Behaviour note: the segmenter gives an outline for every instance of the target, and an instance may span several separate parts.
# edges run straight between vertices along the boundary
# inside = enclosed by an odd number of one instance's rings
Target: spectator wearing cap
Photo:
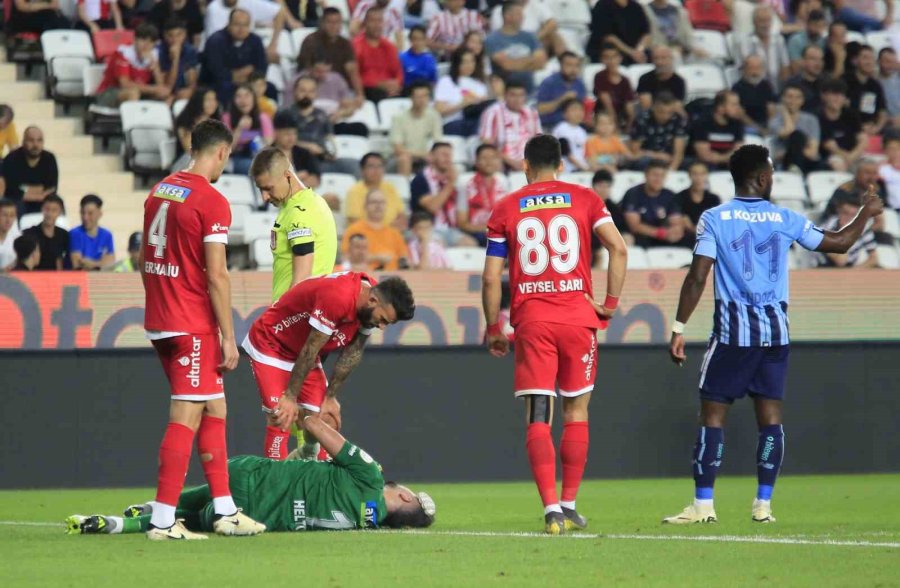
[[[401,230],[406,230],[408,217],[405,212],[405,206],[397,191],[396,187],[385,179],[385,170],[386,166],[384,158],[379,153],[371,152],[364,155],[359,162],[360,178],[348,191],[345,204],[348,223],[352,223],[363,218],[365,210],[365,200],[368,193],[376,189],[380,191],[386,200],[384,222]]]
[[[759,56],[751,55],[744,61],[742,69],[742,77],[732,87],[732,91],[737,94],[742,108],[741,119],[745,127],[751,128],[761,135],[768,134],[769,120],[774,116],[778,101],[778,96],[775,92],[771,83],[765,76],[764,62]]]
[[[5,197],[17,202],[20,214],[39,212],[42,202],[48,195],[56,193],[59,177],[57,162],[53,153],[44,149],[44,135],[42,130],[35,126],[29,126],[24,130],[22,146],[12,151],[3,161],[3,174],[5,181]]]
[[[400,59],[403,71],[404,81],[404,93],[408,95],[413,85],[419,82],[423,82],[433,86],[437,81],[437,63],[434,56],[428,49],[426,30],[420,26],[415,26],[409,30],[409,38],[410,46],[408,50],[400,54]]]
[[[403,71],[396,46],[383,37],[384,29],[384,10],[374,5],[365,14],[362,33],[354,38],[353,47],[366,98],[375,102],[386,98],[399,96],[403,88]]]
[[[547,60],[547,55],[537,36],[522,29],[524,15],[522,3],[513,1],[506,1],[501,8],[503,27],[497,28],[485,38],[485,49],[493,67],[493,71],[509,84],[514,82],[523,86],[528,94],[532,92],[534,85],[534,73],[543,68]]]
[[[427,82],[421,81],[414,84],[410,90],[411,106],[409,110],[395,115],[391,121],[390,132],[390,141],[393,147],[398,175],[410,176],[414,167],[423,167],[428,155],[429,148],[432,143],[443,139],[443,128],[441,115],[431,106],[431,88]]]
[[[287,111],[281,111],[275,114],[273,123],[274,127],[274,146],[281,150],[291,162],[298,177],[304,184],[308,185],[310,174],[320,175],[319,161],[306,149],[298,145],[297,127],[292,116]]]
[[[16,203],[14,201],[4,198],[0,198],[0,272],[9,271],[15,265],[16,259],[16,253],[14,247],[14,242],[21,234],[18,225],[18,219]]]
[[[619,50],[626,65],[637,63],[647,63],[646,49],[650,46],[651,32],[650,24],[641,4],[634,0],[600,0],[593,6],[589,40],[585,53],[594,60],[600,57],[600,49],[604,43],[611,43]]]
[[[141,232],[134,232],[129,236],[128,243],[128,256],[115,264],[113,271],[119,273],[129,273],[141,270],[139,265],[142,237]]]
[[[843,80],[826,80],[822,85],[822,106],[817,114],[820,128],[820,155],[833,171],[848,171],[862,156],[867,145],[867,140],[857,113],[849,107],[846,95],[846,87]]]
[[[325,59],[330,64],[334,72],[344,77],[359,98],[364,95],[364,90],[361,80],[358,65],[352,43],[341,35],[342,21],[342,14],[337,8],[330,6],[322,10],[322,16],[319,22],[319,29],[304,39],[298,58],[298,69],[302,71],[310,69],[317,60]]]
[[[685,80],[675,72],[674,61],[674,54],[668,46],[658,46],[653,48],[652,55],[654,69],[641,76],[636,90],[640,101],[641,108],[646,110],[650,108],[657,95],[666,91],[676,98],[675,110],[681,115],[685,115],[684,104],[687,93]]]
[[[749,55],[756,55],[762,58],[764,62],[766,75],[770,82],[777,87],[786,80],[790,72],[790,61],[783,36],[773,31],[773,20],[775,16],[768,5],[759,5],[753,12],[753,22],[754,32],[748,36],[740,37],[737,44],[737,60],[743,62]]]
[[[227,27],[212,34],[207,38],[202,57],[201,82],[215,89],[221,104],[230,104],[237,85],[248,82],[251,74],[255,71],[265,74],[268,67],[268,60],[266,50],[260,37],[251,31],[251,14],[244,9],[238,8],[231,11]]]
[[[810,45],[803,49],[799,72],[795,76],[788,78],[786,84],[800,87],[804,94],[804,111],[815,114],[820,110],[822,85],[828,79],[824,71],[824,53],[818,46]]]
[[[160,68],[157,46],[158,30],[151,24],[141,24],[136,31],[134,44],[120,46],[107,63],[102,80],[98,88],[95,101],[98,105],[109,108],[117,108],[125,101],[139,100],[143,98],[162,100],[169,98],[171,89],[166,85],[166,79]]]
[[[804,30],[799,31],[790,36],[787,46],[788,54],[793,72],[796,73],[800,71],[802,66],[801,61],[805,49],[809,46],[815,46],[822,50],[824,60],[824,54],[826,47],[826,42],[827,22],[823,10],[815,9],[809,12]]]
[[[655,160],[650,162],[645,170],[645,182],[628,190],[623,197],[622,205],[629,230],[635,237],[637,246],[646,247],[672,246],[681,242],[684,236],[684,228],[682,216],[675,194],[664,187],[668,167],[666,162]]]
[[[162,31],[169,19],[176,18],[185,23],[190,40],[194,47],[200,46],[204,27],[204,18],[198,0],[161,0],[154,3],[147,16],[146,21],[152,24]]]
[[[724,90],[717,93],[714,99],[712,112],[696,121],[691,130],[693,147],[698,160],[710,168],[720,170],[728,170],[730,156],[744,144],[744,127],[740,119],[741,109],[739,99],[736,93],[728,90]]]
[[[40,263],[40,250],[36,241],[31,236],[22,235],[15,239],[13,246],[16,256],[16,261],[12,271],[35,271]]]
[[[174,16],[164,24],[162,39],[157,49],[160,70],[164,77],[164,83],[175,99],[189,99],[197,86],[199,75],[199,53],[188,40],[188,31],[186,22]]]
[[[536,92],[537,108],[543,126],[551,129],[564,120],[563,104],[572,98],[582,103],[587,95],[587,90],[581,78],[582,62],[581,58],[574,53],[567,51],[559,55],[558,59],[560,70],[552,74],[543,80]]]
[[[447,257],[446,250],[439,240],[434,237],[434,218],[429,212],[419,211],[412,215],[410,221],[410,232],[412,236],[408,244],[410,268],[421,270],[432,270],[449,269],[450,265]]]
[[[70,255],[72,268],[76,270],[98,270],[108,268],[115,264],[115,254],[112,232],[98,225],[102,215],[103,200],[96,195],[88,194],[81,199],[80,204],[81,225],[70,230]]]
[[[93,34],[104,29],[115,29],[120,30],[124,29],[121,10],[117,0],[78,0],[76,6],[77,19],[76,26]]]
[[[677,99],[669,92],[662,92],[656,98],[651,109],[642,113],[637,119],[631,135],[631,151],[637,158],[637,168],[646,167],[649,162],[654,160],[666,163],[671,170],[678,170],[683,162],[688,135],[685,118],[676,111],[678,103]]]
[[[42,220],[40,224],[25,230],[24,234],[31,236],[38,244],[41,254],[41,260],[36,269],[45,270],[61,270],[66,269],[69,259],[69,244],[70,240],[68,231],[58,226],[57,222],[60,217],[65,214],[65,208],[63,200],[55,194],[47,197],[42,204],[41,210],[42,214]]]

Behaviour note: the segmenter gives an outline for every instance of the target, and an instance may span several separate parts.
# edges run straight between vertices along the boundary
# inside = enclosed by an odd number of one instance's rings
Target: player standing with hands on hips
[[[699,221],[692,265],[683,284],[670,344],[671,359],[680,367],[686,359],[683,332],[703,293],[710,270],[715,264],[715,305],[712,336],[701,366],[699,386],[701,404],[700,426],[693,454],[695,500],[680,513],[663,519],[664,523],[681,524],[717,522],[713,501],[714,482],[724,454],[724,425],[730,404],[748,394],[754,399],[759,435],[757,454],[758,488],[751,515],[753,522],[774,523],[770,499],[785,454],[782,409],[789,353],[788,310],[788,252],[795,241],[808,250],[830,253],[846,253],[859,238],[869,221],[883,212],[883,204],[872,185],[863,198],[863,205],[857,216],[846,226],[837,231],[822,231],[800,214],[770,203],[774,170],[767,148],[750,144],[741,148],[730,157],[730,168],[737,194],[734,200],[704,212]]]
[[[156,350],[171,387],[169,422],[160,447],[157,493],[147,537],[154,540],[207,538],[185,528],[174,516],[188,469],[195,435],[202,465],[210,491],[216,517],[213,526],[216,533],[226,535],[256,535],[266,528],[240,512],[233,501],[229,485],[225,424],[226,412],[222,373],[236,368],[238,357],[231,311],[230,279],[226,262],[226,245],[232,216],[227,200],[210,185],[220,177],[231,153],[232,134],[220,121],[208,120],[197,125],[192,132],[190,168],[171,175],[155,186],[145,202],[143,241],[139,263],[146,294],[145,331]]]
[[[545,532],[556,536],[568,530],[586,528],[587,520],[576,512],[575,501],[587,459],[589,437],[588,406],[596,375],[597,355],[596,329],[605,327],[616,310],[624,282],[627,262],[627,247],[601,199],[590,189],[556,180],[563,169],[559,141],[551,135],[537,135],[526,143],[524,169],[529,185],[505,197],[496,206],[488,223],[488,243],[482,293],[487,329],[487,343],[491,354],[500,358],[509,351],[509,341],[499,325],[502,273],[508,257],[511,294],[511,324],[516,329],[514,396],[526,398],[527,429],[526,446],[531,469],[544,506]],[[609,253],[607,295],[602,306],[593,300],[591,237],[595,233]],[[563,400],[564,430],[560,447],[563,475],[561,501],[556,491],[556,456],[551,431],[554,399],[558,387]]]

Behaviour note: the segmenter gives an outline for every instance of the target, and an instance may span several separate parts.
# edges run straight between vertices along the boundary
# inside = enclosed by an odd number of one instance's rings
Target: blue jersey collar
[[[763,199],[761,197],[757,196],[735,196],[735,198],[734,199],[743,201],[748,202],[762,201]]]

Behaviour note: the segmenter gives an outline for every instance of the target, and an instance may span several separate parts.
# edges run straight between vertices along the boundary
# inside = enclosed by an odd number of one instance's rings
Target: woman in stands
[[[176,160],[172,167],[173,172],[185,169],[190,162],[191,134],[195,126],[201,122],[208,119],[221,120],[220,113],[220,107],[215,90],[199,86],[193,94],[183,109],[177,116],[175,120],[175,127],[178,140],[176,144]]]
[[[252,87],[248,84],[242,84],[237,89],[228,112],[223,115],[222,122],[233,131],[234,139],[232,157],[233,173],[240,174],[248,174],[254,154],[264,147],[272,144],[274,137],[274,130],[271,118],[267,115],[259,111],[256,95]]]
[[[483,80],[476,79],[477,63],[475,53],[463,46],[452,54],[449,74],[440,78],[435,89],[435,107],[444,119],[444,132],[449,135],[463,136],[467,137],[476,134],[481,113],[488,104],[488,90]]]

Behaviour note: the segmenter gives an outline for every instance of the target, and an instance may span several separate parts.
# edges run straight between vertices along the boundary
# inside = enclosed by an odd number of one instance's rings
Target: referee
[[[287,156],[276,147],[267,147],[257,154],[251,166],[250,173],[262,195],[263,201],[275,203],[280,209],[271,232],[270,244],[274,259],[272,301],[277,301],[288,289],[307,278],[331,273],[336,264],[337,236],[334,218],[330,208],[324,199],[302,183],[295,173]]]

